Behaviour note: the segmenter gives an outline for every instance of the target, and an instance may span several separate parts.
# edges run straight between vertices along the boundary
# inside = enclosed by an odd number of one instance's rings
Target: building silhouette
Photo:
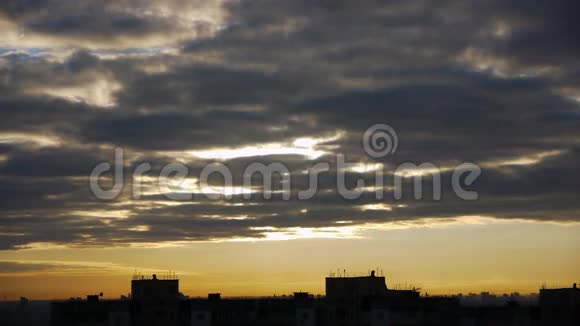
[[[133,279],[131,282],[131,305],[132,311],[131,315],[133,324],[147,326],[154,326],[177,325],[179,316],[179,281],[176,279],[158,279],[154,273],[151,279]]]
[[[580,325],[578,317],[579,305],[579,290],[575,285],[569,289],[541,289],[538,304],[524,304],[508,300],[503,304],[463,305],[460,296],[421,296],[417,289],[388,289],[385,277],[372,274],[358,277],[334,276],[326,278],[326,296],[315,296],[306,292],[295,292],[292,296],[257,298],[223,298],[220,293],[211,293],[205,298],[186,298],[179,293],[179,280],[173,276],[159,279],[154,275],[149,278],[135,275],[131,283],[131,296],[118,300],[101,300],[100,295],[89,295],[85,300],[75,299],[51,303],[51,326],[225,326],[313,326],[317,325],[348,326],[442,325],[477,326],[493,325],[528,326],[560,325],[565,326]]]
[[[576,288],[578,284],[574,283],[572,288],[546,289],[541,289],[539,302],[541,310],[541,314],[544,325],[580,325],[580,289]]]

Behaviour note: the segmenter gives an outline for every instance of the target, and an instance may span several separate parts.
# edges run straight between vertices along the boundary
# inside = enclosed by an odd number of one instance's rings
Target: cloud
[[[220,3],[140,1],[103,2],[19,1],[0,4],[1,23],[24,32],[22,43],[6,37],[0,52],[0,183],[0,249],[19,249],[49,244],[79,247],[104,246],[170,245],[194,241],[224,241],[243,238],[272,239],[272,233],[299,234],[302,228],[349,238],[369,226],[436,221],[472,216],[568,223],[578,222],[578,138],[579,102],[576,54],[577,23],[571,17],[576,2],[559,0],[549,4],[496,1],[474,4],[450,0],[433,3],[425,1],[281,1],[255,0]],[[308,187],[309,179],[303,172],[318,162],[334,162],[337,154],[344,154],[349,162],[384,165],[387,184],[392,183],[394,168],[404,162],[431,162],[442,168],[443,200],[412,200],[409,193],[399,202],[392,201],[392,189],[388,187],[384,202],[377,202],[370,186],[358,200],[346,201],[336,193],[336,165],[318,177],[320,192],[309,201],[283,201],[277,193],[269,200],[261,199],[258,185],[250,201],[235,193],[232,201],[211,201],[201,194],[196,180],[205,165],[218,160],[231,168],[237,190],[243,189],[242,171],[252,162],[284,163],[290,170],[293,194]],[[88,189],[88,174],[97,163],[112,160],[114,146],[126,149],[125,176],[140,162],[150,162],[153,167],[145,183],[148,191],[139,201],[130,198],[130,182],[116,201],[99,201]],[[400,141],[397,154],[378,162],[366,156],[361,145],[362,134],[371,124],[387,123],[397,131]],[[190,167],[189,183],[178,190],[195,192],[191,201],[171,202],[153,182],[164,164],[178,161]],[[479,201],[459,201],[450,187],[452,168],[465,161],[481,165],[484,173],[470,189],[479,191]],[[359,177],[372,186],[375,171],[354,169],[345,174],[350,187]],[[390,210],[364,210],[365,205],[389,204]],[[404,187],[409,190],[413,179],[405,179]],[[426,182],[425,194],[432,190]]]
[[[80,3],[76,1],[36,0],[17,0],[5,2],[0,6],[0,18],[6,26],[5,37],[9,39],[18,39],[25,45],[34,46],[50,44],[50,40],[60,45],[77,45],[109,47],[144,45],[164,45],[185,37],[196,37],[210,34],[218,28],[221,23],[222,18],[220,1],[163,1],[141,0],[107,1],[84,1]]]
[[[50,275],[71,275],[75,274],[92,275],[107,274],[105,275],[118,274],[125,275],[138,269],[133,266],[128,266],[106,262],[61,261],[44,261],[24,260],[20,261],[16,260],[7,260],[5,261],[0,261],[0,276],[9,276],[16,275],[20,276],[41,275],[45,276]],[[138,268],[139,272],[144,273],[154,273],[159,272],[158,270],[147,268]],[[194,275],[194,273],[188,272],[180,272],[179,275]]]
[[[506,35],[490,45],[489,49],[492,53],[508,58],[517,64],[523,67],[527,65],[540,66],[548,65],[563,68],[570,65],[576,66],[576,58],[580,52],[580,48],[576,42],[580,29],[580,24],[575,18],[573,13],[580,9],[578,2],[571,0],[559,0],[548,3],[521,1],[494,3],[500,9],[492,16],[507,25]]]

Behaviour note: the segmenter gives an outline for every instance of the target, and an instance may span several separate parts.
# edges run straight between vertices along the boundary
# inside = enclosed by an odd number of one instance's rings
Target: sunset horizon
[[[212,292],[218,292],[231,297],[281,296],[301,291],[324,295],[324,277],[338,271],[364,276],[370,270],[380,270],[386,278],[388,287],[417,287],[422,294],[451,295],[487,292],[498,294],[520,293],[527,294],[538,293],[542,285],[549,288],[568,287],[577,282],[577,261],[569,258],[574,257],[575,234],[580,230],[577,225],[549,223],[539,226],[529,222],[530,231],[569,235],[560,240],[560,250],[550,249],[553,253],[536,252],[528,257],[512,258],[520,248],[494,248],[485,242],[459,248],[446,240],[450,233],[461,233],[465,240],[479,233],[500,232],[504,237],[515,230],[506,231],[506,223],[492,222],[483,218],[467,226],[461,224],[435,227],[418,226],[393,230],[381,231],[373,236],[356,239],[357,245],[346,239],[321,239],[209,242],[199,246],[167,244],[165,248],[51,249],[31,249],[13,252],[3,263],[16,269],[22,265],[23,272],[2,273],[3,285],[1,296],[9,300],[16,300],[22,296],[36,300],[65,299],[103,292],[106,298],[117,298],[129,292],[129,283],[134,273],[149,276],[153,274],[162,275],[172,271],[180,280],[182,294],[194,297],[203,297]],[[386,248],[382,258],[375,253],[365,254],[364,249],[382,245]],[[417,240],[403,240],[410,235],[419,232],[429,238],[420,245]],[[398,251],[394,246],[411,242],[415,242],[413,250]],[[377,236],[389,234],[396,239],[384,244]],[[325,257],[333,250],[339,251],[341,257]],[[511,233],[512,241],[521,241],[521,235]],[[441,248],[439,254],[435,256],[428,249]],[[557,271],[553,269],[554,263],[565,267]],[[254,252],[254,257],[243,256],[243,252]],[[498,253],[499,249],[509,256],[502,258]],[[87,261],[84,257],[98,257],[93,261]],[[111,252],[116,252],[117,259],[111,259]],[[147,260],[149,264],[132,262]],[[540,263],[537,259],[538,255],[544,258]],[[24,271],[28,265],[35,268]],[[441,256],[448,256],[447,260],[442,260]],[[526,277],[520,275],[526,269]],[[521,228],[521,222],[515,226]]]

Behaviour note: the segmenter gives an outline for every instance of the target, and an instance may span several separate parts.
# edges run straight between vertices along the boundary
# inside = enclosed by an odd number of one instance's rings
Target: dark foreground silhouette
[[[222,298],[219,293],[209,294],[207,298],[186,298],[179,291],[179,281],[174,278],[159,279],[154,275],[150,278],[139,277],[132,279],[130,296],[117,300],[101,300],[100,295],[88,295],[86,300],[74,299],[45,304],[23,300],[19,303],[4,304],[0,311],[3,325],[40,325],[65,326],[80,325],[141,326],[169,326],[250,325],[254,326],[297,325],[375,326],[414,325],[518,325],[550,325],[575,326],[580,325],[580,292],[575,283],[572,288],[541,289],[538,301],[528,302],[515,301],[512,297],[503,297],[499,300],[487,300],[492,297],[485,293],[477,304],[471,303],[458,296],[421,296],[417,289],[397,290],[388,289],[384,277],[373,274],[361,277],[326,277],[326,296],[314,296],[305,292],[297,292],[291,296],[260,298]]]

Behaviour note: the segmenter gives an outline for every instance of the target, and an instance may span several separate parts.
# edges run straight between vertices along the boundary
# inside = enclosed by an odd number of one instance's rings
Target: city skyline
[[[130,293],[115,300],[104,298],[102,293],[88,295],[84,298],[74,298],[50,302],[48,312],[50,325],[69,326],[86,324],[124,326],[134,325],[153,326],[186,325],[193,326],[224,325],[299,325],[303,326],[326,325],[399,325],[440,325],[491,324],[501,323],[521,326],[526,325],[576,325],[579,319],[578,312],[580,290],[575,282],[572,287],[550,288],[542,287],[537,295],[523,296],[518,293],[498,296],[486,292],[479,295],[436,296],[422,295],[417,288],[394,289],[386,285],[386,280],[380,271],[370,270],[365,274],[356,276],[337,270],[325,278],[325,292],[323,296],[301,291],[281,296],[259,297],[227,297],[215,292],[199,297],[184,296],[180,291],[180,281],[173,272],[162,276],[136,273],[132,276]],[[28,299],[22,297],[18,304],[19,309],[6,309],[7,304],[0,305],[1,310],[9,322],[19,320],[25,324],[46,324],[46,308],[42,309],[39,301],[33,309]],[[25,314],[35,310],[35,318]]]

